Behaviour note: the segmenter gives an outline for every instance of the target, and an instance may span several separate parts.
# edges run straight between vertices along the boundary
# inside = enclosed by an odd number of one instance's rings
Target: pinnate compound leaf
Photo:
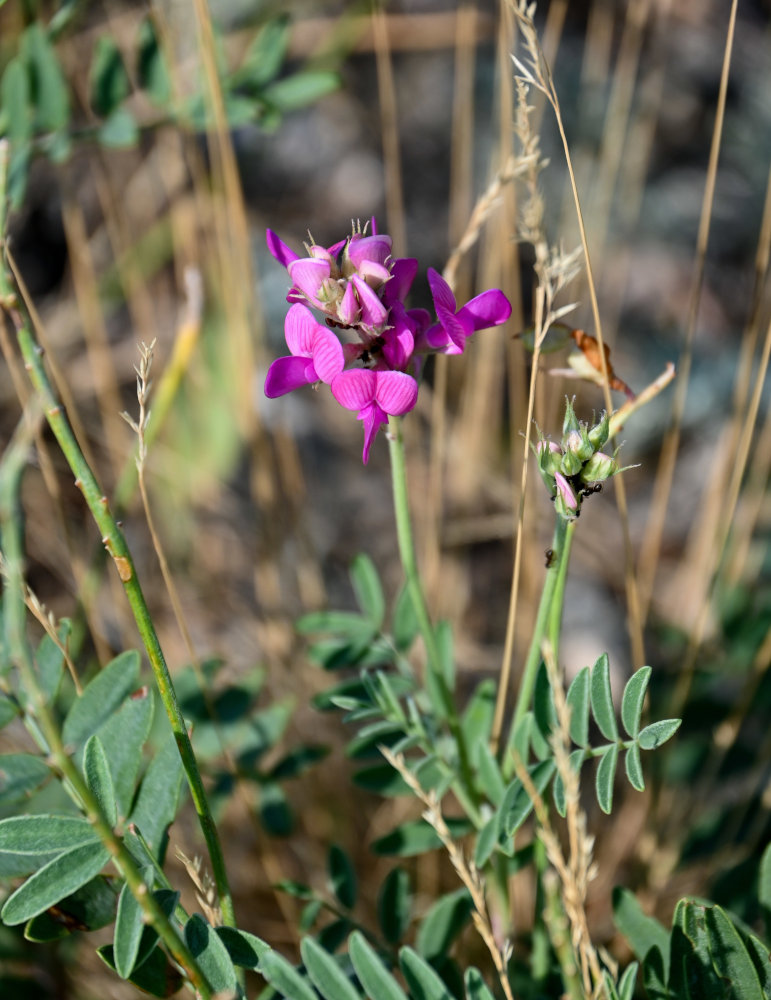
[[[428,911],[421,922],[415,944],[416,949],[425,959],[434,964],[447,954],[455,939],[469,921],[473,907],[473,902],[466,888],[461,889],[441,897]]]
[[[134,146],[139,139],[139,130],[133,114],[125,107],[121,106],[112,111],[97,132],[97,138],[100,144],[108,148],[116,148],[121,149]]]
[[[238,977],[225,945],[213,929],[201,915],[193,914],[185,924],[184,935],[186,944],[197,961],[213,992],[217,993],[225,991],[239,993]]]
[[[596,790],[598,802],[603,812],[609,815],[612,809],[613,789],[619,754],[619,744],[615,743],[607,748],[600,758],[596,776]]]
[[[123,820],[127,816],[135,796],[135,787],[139,768],[142,761],[142,749],[150,733],[154,709],[154,700],[148,688],[144,687],[135,692],[100,728],[97,734],[103,746],[109,765],[113,781],[119,817]]]
[[[409,588],[406,584],[401,590],[398,596],[393,614],[392,629],[394,644],[398,651],[404,653],[410,648],[419,630],[419,625]]]
[[[651,666],[643,666],[633,674],[625,686],[622,698],[621,711],[622,722],[629,736],[635,738],[639,732],[641,715],[646,692],[652,671]]]
[[[554,698],[547,670],[545,664],[541,661],[536,677],[533,695],[533,712],[536,725],[542,736],[547,740],[549,735],[557,726],[557,718]]]
[[[379,924],[387,943],[396,944],[401,940],[409,925],[411,917],[412,900],[409,877],[406,871],[398,867],[389,872],[383,882],[377,900],[377,911]]]
[[[461,723],[462,732],[468,749],[470,762],[473,767],[478,767],[482,748],[487,748],[494,715],[497,689],[495,682],[491,679],[487,679],[478,684],[462,716]]]
[[[99,875],[49,909],[30,919],[26,924],[24,930],[25,939],[35,942],[57,941],[65,938],[76,931],[90,931],[99,929],[113,922],[115,918],[118,894],[113,880]]]
[[[641,792],[644,791],[645,785],[640,756],[639,744],[633,743],[626,752],[625,759],[625,767],[627,778],[634,789]]]
[[[231,84],[237,87],[256,91],[275,78],[285,57],[289,34],[289,17],[286,15],[273,19],[264,25],[257,33],[247,49],[240,66],[231,78]]]
[[[105,818],[112,827],[117,823],[118,811],[112,777],[104,748],[97,734],[91,736],[86,744],[84,755],[84,771],[87,783],[91,792],[97,800]]]
[[[495,1000],[494,995],[487,986],[481,974],[477,969],[472,967],[467,970],[465,976],[465,987],[468,1000]]]
[[[767,936],[771,935],[771,842],[763,851],[759,872],[758,898],[762,912]]]
[[[309,976],[315,986],[325,1000],[360,1000],[359,995],[332,955],[327,952],[321,945],[312,938],[305,937],[301,944],[301,955]]]
[[[299,109],[338,89],[340,85],[340,78],[336,73],[325,71],[307,71],[298,73],[271,84],[264,92],[265,99],[274,107],[282,112]]]
[[[134,807],[129,821],[137,826],[144,839],[157,857],[160,853],[166,828],[170,825],[176,814],[181,793],[183,773],[181,759],[173,735],[170,731],[165,741],[153,757],[142,780]]]
[[[155,947],[145,960],[135,968],[128,980],[144,992],[152,996],[162,998],[168,998],[177,994],[184,983],[181,976],[168,960],[164,951]],[[109,945],[98,949],[97,954],[108,967],[115,970],[115,966],[113,946]]]
[[[114,40],[108,34],[97,39],[92,60],[90,74],[90,84],[91,104],[95,112],[105,118],[112,113],[130,93],[131,86],[121,52]]]
[[[423,820],[405,822],[373,843],[372,848],[375,853],[381,855],[396,855],[404,857],[413,856],[441,847],[441,840],[433,827]],[[446,819],[447,824],[454,838],[462,837],[472,830],[471,823],[465,817]]]
[[[328,869],[331,887],[335,896],[343,907],[350,909],[355,906],[357,895],[357,883],[356,874],[352,863],[347,853],[338,845],[333,844],[330,849],[328,859]]]
[[[771,956],[767,947],[755,934],[748,933],[745,938],[747,950],[753,962],[765,997],[771,996]]]
[[[378,630],[382,625],[385,615],[385,600],[381,583],[372,558],[361,552],[353,561],[350,572],[351,580],[358,605],[372,625]]]
[[[0,728],[1,730],[21,713],[15,702],[5,695],[0,693]],[[0,673],[2,673],[2,668],[0,668]]]
[[[140,667],[139,653],[134,649],[120,654],[98,673],[87,686],[80,697],[72,705],[64,721],[62,736],[65,744],[76,746],[86,741],[112,714],[124,700],[137,686]]]
[[[603,736],[610,741],[616,741],[618,737],[618,730],[615,715],[610,680],[610,672],[608,656],[604,653],[598,658],[591,671],[591,702],[593,714]]]
[[[633,1000],[634,993],[639,967],[639,963],[634,960],[626,969],[619,980],[617,989],[619,1000]]]
[[[37,125],[42,131],[55,131],[67,125],[69,117],[68,89],[57,54],[50,42],[46,32],[40,24],[35,22],[26,29],[22,37],[22,48],[33,75],[34,83]]]
[[[521,827],[533,808],[533,804],[528,793],[519,779],[515,779],[509,786],[499,811],[500,835],[508,839]],[[555,770],[554,760],[545,760],[528,769],[532,781],[538,793],[542,795]]]
[[[557,773],[553,787],[553,793],[555,805],[559,814],[564,817],[566,815],[567,805],[564,783],[561,775]],[[578,773],[585,759],[586,752],[583,748],[579,748],[571,753],[569,759],[572,768]]]
[[[613,912],[615,925],[629,943],[637,959],[642,963],[649,961],[652,953],[658,953],[665,982],[669,977],[669,933],[659,921],[644,914],[636,897],[629,890],[618,887],[613,890]]]
[[[260,972],[269,984],[278,992],[281,997],[293,1000],[318,1000],[317,994],[302,975],[280,954],[271,950],[264,955],[260,963]]]
[[[117,973],[123,979],[128,979],[135,966],[144,929],[142,908],[131,891],[127,883],[123,884],[118,903],[114,934],[113,955]],[[154,877],[153,868],[147,868],[141,874],[146,885],[151,885]]]
[[[574,678],[567,693],[566,700],[570,710],[570,736],[574,743],[581,747],[585,747],[588,742],[590,698],[590,672],[588,667],[584,667]]]
[[[61,650],[49,635],[45,635],[38,646],[35,656],[35,661],[37,669],[37,679],[46,700],[50,702],[56,697],[64,670],[64,656]],[[71,629],[71,624],[68,619],[62,619],[56,632],[61,644],[66,645]]]
[[[98,843],[98,836],[87,819],[78,816],[39,814],[15,816],[0,820],[0,853],[4,852],[27,855],[44,855],[53,852],[63,852],[77,847]]]
[[[137,43],[137,76],[139,84],[146,92],[151,101],[157,105],[166,106],[171,93],[170,77],[164,54],[158,39],[152,19],[148,17],[144,19],[139,28]]]
[[[411,996],[415,1000],[454,1000],[452,995],[437,974],[425,960],[409,947],[403,947],[399,953],[400,965]]]
[[[763,991],[756,966],[739,932],[722,908],[715,905],[704,907],[704,912],[709,951],[713,964],[717,972],[721,988],[725,988],[726,979],[732,984],[733,995],[744,1000],[765,1000],[767,995]]]
[[[11,925],[22,923],[49,908],[84,885],[100,872],[110,858],[110,852],[100,844],[86,844],[62,853],[28,878],[6,901],[0,916],[6,924]]]
[[[489,801],[496,806],[500,805],[506,790],[506,785],[504,781],[500,766],[487,741],[486,740],[479,745],[477,752],[477,775],[480,787]]]
[[[24,144],[32,134],[33,124],[29,77],[27,66],[20,56],[15,56],[7,63],[0,82],[0,104],[6,120],[6,134],[12,143]]]
[[[649,725],[640,731],[637,738],[640,747],[645,750],[652,750],[657,748],[670,739],[679,728],[682,722],[682,719],[666,719]]]
[[[0,754],[0,806],[4,806],[18,801],[28,796],[44,782],[50,775],[50,770],[42,758],[29,754]]]
[[[271,950],[269,945],[257,936],[245,931],[227,926],[216,927],[216,932],[225,946],[234,965],[257,971],[264,956]]]
[[[377,954],[359,931],[354,931],[349,940],[349,954],[356,974],[367,995],[378,1000],[408,1000],[401,988],[390,974]]]

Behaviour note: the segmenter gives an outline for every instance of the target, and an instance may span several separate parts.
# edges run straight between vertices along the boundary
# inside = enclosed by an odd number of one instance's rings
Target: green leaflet
[[[401,988],[386,968],[379,957],[360,932],[356,931],[351,936],[349,940],[349,954],[356,974],[368,996],[378,1000],[408,1000]]]
[[[317,989],[325,1000],[360,1000],[359,995],[333,956],[312,938],[305,937],[301,945],[301,955],[309,976]]]
[[[86,844],[62,853],[28,878],[7,900],[0,915],[5,923],[11,925],[21,923],[49,908],[82,886],[100,872],[110,858],[110,852],[100,844]]]

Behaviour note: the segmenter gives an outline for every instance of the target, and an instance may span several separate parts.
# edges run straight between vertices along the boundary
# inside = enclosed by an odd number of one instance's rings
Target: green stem
[[[472,821],[479,827],[481,820],[468,752],[452,692],[444,672],[441,655],[423,591],[418,570],[409,509],[405,454],[401,423],[398,417],[390,416],[388,437],[391,465],[395,516],[400,557],[408,588],[426,650],[429,690],[435,693],[458,750],[461,786],[453,788]]]
[[[577,520],[573,519],[564,523],[564,536],[561,549],[558,555],[557,566],[557,572],[552,600],[549,611],[547,634],[552,650],[555,662],[558,662],[559,649],[565,589],[571,546]]]
[[[141,907],[147,922],[153,926],[173,957],[185,971],[202,1000],[210,1000],[212,993],[198,963],[148,888],[132,856],[110,825],[83,777],[64,747],[60,733],[38,682],[24,627],[24,583],[22,574],[23,550],[21,516],[18,507],[19,486],[27,458],[27,449],[12,445],[5,456],[0,471],[0,543],[5,560],[6,584],[4,591],[4,613],[11,660],[17,665],[22,682],[29,693],[32,708],[52,761],[74,794],[101,841],[109,852],[113,863]]]
[[[160,696],[171,725],[208,851],[224,924],[235,926],[234,908],[221,846],[198,766],[165,659],[135,569],[129,548],[92,471],[88,465],[53,390],[42,361],[42,353],[18,307],[16,297],[3,261],[0,265],[0,306],[10,317],[16,330],[17,338],[26,369],[48,423],[75,477],[75,483],[81,491],[100,532],[103,544],[115,563],[151,665]],[[0,205],[5,203],[5,170],[7,147],[0,149]],[[0,246],[5,233],[0,228]],[[0,225],[5,220],[0,208]]]
[[[542,658],[542,644],[545,637],[549,639],[557,656],[565,584],[575,521],[567,521],[557,514],[550,557],[532,637],[521,679],[507,746],[511,746],[512,737],[531,705],[537,672]]]

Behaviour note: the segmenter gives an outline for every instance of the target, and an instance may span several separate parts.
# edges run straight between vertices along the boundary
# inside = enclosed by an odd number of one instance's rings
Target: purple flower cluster
[[[392,239],[378,233],[373,218],[369,235],[358,226],[347,238],[326,249],[314,243],[306,246],[306,257],[298,256],[271,231],[267,230],[267,246],[274,258],[286,267],[293,285],[286,298],[290,304],[285,323],[285,339],[291,355],[277,359],[270,367],[265,380],[265,394],[272,399],[304,385],[325,382],[340,405],[357,413],[364,426],[363,460],[366,465],[372,441],[389,416],[402,416],[416,405],[421,362],[427,353],[462,354],[467,338],[477,330],[505,323],[511,312],[511,305],[500,289],[487,290],[459,309],[449,285],[433,268],[427,271],[437,319],[434,323],[425,309],[407,309],[404,303],[418,270],[417,259],[392,257]],[[310,307],[320,312],[326,323],[319,322]]]

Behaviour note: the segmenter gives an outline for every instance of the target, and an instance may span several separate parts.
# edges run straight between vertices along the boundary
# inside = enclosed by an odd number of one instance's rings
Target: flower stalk
[[[420,580],[413,538],[409,506],[404,445],[400,419],[393,417],[389,420],[389,432],[388,436],[392,475],[394,507],[400,559],[426,651],[430,688],[436,692],[458,751],[461,785],[453,789],[475,825],[479,826],[481,821],[468,752],[453,696],[446,679],[434,630]]]

